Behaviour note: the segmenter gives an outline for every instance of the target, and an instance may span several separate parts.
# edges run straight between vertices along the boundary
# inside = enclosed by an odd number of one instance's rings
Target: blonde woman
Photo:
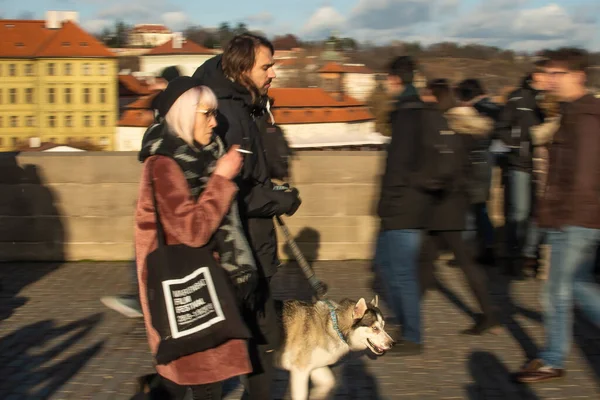
[[[241,227],[235,200],[237,188],[233,181],[242,169],[242,155],[233,148],[226,154],[223,143],[212,132],[216,125],[217,101],[213,92],[190,77],[180,77],[173,80],[161,94],[157,104],[164,122],[150,127],[145,135],[139,158],[144,164],[136,213],[135,242],[140,296],[150,349],[155,356],[161,338],[153,325],[146,286],[148,275],[146,257],[157,248],[157,229],[153,193],[153,189],[167,245],[183,244],[192,247],[201,247],[216,241],[216,253],[220,264],[227,272],[237,293],[244,299],[255,290],[255,264]],[[221,383],[226,379],[251,372],[246,340],[234,339],[207,350],[181,357],[167,364],[155,366],[165,392],[159,395],[161,399],[181,399],[192,394],[194,399],[221,399]]]

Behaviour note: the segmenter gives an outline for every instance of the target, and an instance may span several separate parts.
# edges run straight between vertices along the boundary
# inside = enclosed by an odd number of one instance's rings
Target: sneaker
[[[519,372],[514,375],[514,379],[518,382],[523,383],[538,383],[545,382],[561,378],[566,375],[564,369],[558,369],[545,365],[542,360],[536,359],[525,364],[523,368]]]
[[[106,296],[101,298],[101,302],[107,307],[116,311],[128,318],[141,318],[143,315],[141,309],[141,305],[139,299],[137,295],[123,295],[121,296]]]

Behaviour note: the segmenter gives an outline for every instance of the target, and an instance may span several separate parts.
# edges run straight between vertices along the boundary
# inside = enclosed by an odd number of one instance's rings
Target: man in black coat
[[[228,147],[236,144],[251,153],[246,155],[242,172],[236,182],[239,187],[238,199],[242,221],[261,274],[261,298],[256,323],[249,326],[254,336],[249,348],[254,372],[246,380],[246,387],[251,399],[267,399],[272,397],[270,391],[273,374],[273,351],[281,340],[274,303],[270,293],[269,283],[280,263],[277,253],[277,242],[273,216],[293,215],[301,204],[297,189],[274,191],[263,143],[264,130],[273,122],[267,95],[271,82],[275,77],[272,44],[265,38],[249,34],[243,34],[233,38],[225,49],[224,53],[209,60],[192,75],[214,91],[218,100],[218,111],[216,132],[225,142]]]
[[[416,67],[414,61],[409,57],[403,56],[396,59],[390,64],[388,74],[388,88],[396,97],[395,106],[390,116],[392,128],[392,138],[387,150],[387,158],[382,182],[378,213],[381,223],[375,258],[375,264],[384,284],[389,303],[402,327],[402,341],[392,349],[392,353],[403,354],[417,354],[422,352],[422,334],[420,304],[420,290],[418,280],[418,260],[421,243],[421,231],[427,223],[427,216],[432,199],[426,188],[431,183],[424,172],[428,155],[422,117],[424,104],[412,83]]]
[[[506,254],[508,261],[506,268],[507,274],[517,278],[522,278],[521,253],[524,245],[531,216],[534,192],[532,176],[533,164],[533,145],[530,131],[532,127],[542,124],[546,118],[540,105],[548,82],[546,68],[547,59],[536,61],[534,72],[523,80],[521,87],[510,94],[508,101],[500,116],[496,129],[496,135],[511,149],[506,158],[505,194],[506,204]]]

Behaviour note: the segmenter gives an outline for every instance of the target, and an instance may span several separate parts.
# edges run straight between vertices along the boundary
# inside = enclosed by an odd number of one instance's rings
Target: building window
[[[64,98],[65,104],[71,104],[72,99],[72,95],[71,88],[65,88],[64,91]]]
[[[72,137],[67,137],[67,143],[71,143],[75,141],[74,140]]]
[[[91,117],[89,115],[85,115],[84,118],[84,126],[87,127],[91,127]]]
[[[47,72],[48,76],[54,76],[55,74],[55,64],[53,63],[48,63],[47,66]]]
[[[9,76],[16,76],[16,65],[14,64],[9,64]]]
[[[54,137],[52,137],[48,140],[52,143],[56,143],[57,139]]]
[[[3,102],[3,89],[0,88],[0,104],[4,103]]]
[[[55,89],[53,88],[49,88],[48,91],[48,103],[53,104],[55,103]]]
[[[88,63],[84,63],[82,66],[82,73],[85,77],[86,76],[90,75],[90,64]]]
[[[1,136],[0,138],[0,147],[3,147],[4,145],[4,140]]]
[[[26,119],[26,126],[29,127],[34,127],[35,125],[35,121],[34,116],[27,116]]]
[[[18,127],[18,117],[16,116],[11,116],[10,119],[10,127],[14,128],[17,127]]]
[[[90,137],[85,137],[84,141],[89,144],[93,143],[92,142],[92,138]]]
[[[66,117],[65,115],[65,120],[64,122],[66,127],[72,127],[72,116],[68,115]]]
[[[99,119],[99,124],[101,127],[105,127],[106,125],[106,117],[105,115],[101,115]]]
[[[26,88],[25,91],[25,100],[27,104],[33,104],[33,88]]]
[[[72,74],[72,64],[70,63],[66,63],[64,66],[64,75],[69,76],[73,75]]]
[[[0,128],[3,128],[3,118],[4,117],[0,116]]]
[[[100,142],[99,142],[101,146],[107,147],[109,145],[109,141],[107,137],[101,137]]]
[[[99,99],[102,104],[106,103],[106,88],[100,88],[99,91]]]
[[[12,146],[15,147],[19,145],[19,141],[17,137],[12,137]]]
[[[33,70],[33,64],[25,64],[25,75],[28,76],[32,76],[34,75]]]
[[[90,88],[84,88],[83,91],[84,102],[85,104],[89,104],[90,102]]]
[[[3,74],[3,66],[4,65],[0,64],[0,76],[4,75]]]
[[[105,75],[107,74],[107,70],[106,65],[105,63],[101,63],[99,66],[100,75]]]
[[[53,128],[56,126],[56,117],[54,115],[50,115],[49,117],[48,115],[48,127]]]
[[[16,89],[12,88],[10,89],[9,90],[9,103],[12,104],[16,104],[17,102],[17,93]]]

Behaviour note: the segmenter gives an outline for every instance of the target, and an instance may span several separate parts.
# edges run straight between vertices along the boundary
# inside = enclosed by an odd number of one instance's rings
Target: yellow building
[[[61,22],[54,16],[48,20],[0,20],[0,119],[0,151],[10,151],[32,139],[38,139],[42,142],[65,143],[86,141],[106,150],[113,150],[118,108],[117,82],[118,68],[116,56],[96,39],[70,20]]]

